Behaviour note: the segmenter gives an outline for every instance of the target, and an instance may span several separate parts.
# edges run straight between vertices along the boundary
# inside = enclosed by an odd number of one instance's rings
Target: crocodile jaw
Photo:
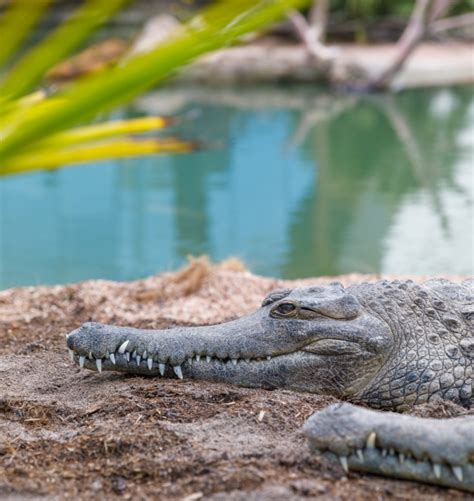
[[[382,361],[380,357],[359,347],[359,343],[347,341],[347,346],[353,353],[327,355],[327,339],[330,334],[322,329],[313,330],[314,324],[303,322],[297,324],[269,319],[263,307],[254,314],[227,323],[210,326],[190,327],[179,327],[162,330],[145,330],[92,323],[87,323],[67,336],[67,343],[71,357],[80,367],[98,371],[111,370],[143,375],[189,378],[229,383],[248,387],[281,388],[343,396],[347,396],[347,390],[358,386],[354,382],[360,380],[362,385],[379,368]],[[351,328],[351,335],[357,338],[357,328]],[[366,329],[366,321],[362,318],[360,329]],[[325,321],[329,330],[333,329],[332,322]],[[324,353],[318,353],[317,344],[322,343],[321,349]]]
[[[474,427],[474,417],[469,416],[449,419],[431,419],[365,409],[348,404],[335,404],[315,414],[305,423],[304,433],[309,441],[311,451],[329,458],[338,460],[346,472],[350,470],[371,472],[377,474],[432,483],[474,492],[474,443],[471,438]]]

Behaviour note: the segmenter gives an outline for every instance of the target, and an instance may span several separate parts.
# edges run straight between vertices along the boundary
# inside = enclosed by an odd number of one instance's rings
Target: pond
[[[474,98],[469,88],[408,91],[394,96],[353,96],[335,95],[314,87],[271,87],[267,88],[231,89],[167,88],[150,94],[117,112],[115,116],[136,116],[146,113],[165,113],[179,116],[179,123],[167,133],[201,141],[204,149],[191,154],[121,160],[0,179],[0,287],[72,282],[92,278],[129,280],[176,268],[185,262],[187,255],[207,254],[215,261],[236,255],[255,273],[288,278],[357,272],[442,275],[449,273],[474,273],[473,217],[474,213]]]

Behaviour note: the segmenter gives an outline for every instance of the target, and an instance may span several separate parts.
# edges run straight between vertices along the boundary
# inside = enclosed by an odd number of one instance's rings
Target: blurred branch
[[[328,13],[329,9],[328,0],[315,0],[309,12],[308,20],[311,28],[314,32],[314,37],[322,43],[324,43],[326,37],[326,33],[328,17]]]
[[[429,35],[456,28],[474,25],[474,14],[470,13],[452,17],[444,18],[449,11],[458,0],[415,0],[412,13],[406,26],[396,45],[395,55],[392,61],[377,75],[370,77],[365,74],[361,66],[343,59],[336,48],[328,48],[324,43],[324,39],[328,20],[329,4],[327,0],[316,0],[313,4],[307,19],[299,12],[293,11],[289,17],[296,33],[321,71],[332,84],[339,84],[350,89],[369,90],[385,90],[389,88],[410,57],[421,42]]]
[[[444,16],[454,4],[457,0],[416,0],[415,6],[407,26],[400,38],[397,44],[397,53],[394,59],[388,67],[377,77],[371,80],[367,86],[369,89],[380,90],[388,88],[397,74],[402,69],[409,57],[420,43],[430,31],[430,26]]]
[[[391,64],[377,77],[369,83],[369,88],[376,89],[384,89],[388,87],[397,73],[398,73],[424,36],[427,28],[429,17],[429,10],[433,0],[417,0],[412,15],[408,24],[397,44],[397,53]]]
[[[318,62],[322,64],[326,64],[336,57],[336,52],[333,48],[329,48],[324,44],[328,15],[328,0],[316,0],[313,5],[310,11],[308,20],[298,11],[292,11],[289,18],[295,30],[297,35],[306,47],[309,54]]]
[[[467,13],[462,15],[454,16],[450,17],[433,22],[430,27],[430,32],[433,33],[440,33],[440,32],[472,26],[474,26],[474,13]]]

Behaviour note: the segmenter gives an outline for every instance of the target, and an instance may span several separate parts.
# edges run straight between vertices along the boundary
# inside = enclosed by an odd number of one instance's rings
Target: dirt
[[[301,433],[301,426],[308,416],[336,400],[330,397],[279,390],[273,391],[246,389],[220,384],[139,377],[118,374],[81,371],[69,361],[65,348],[64,334],[88,320],[152,327],[219,322],[252,311],[270,289],[289,283],[251,275],[232,262],[215,269],[204,260],[195,260],[185,272],[163,275],[131,283],[92,281],[74,285],[15,289],[0,292],[0,499],[88,499],[92,497],[134,499],[230,500],[329,499],[353,500],[380,499],[468,499],[462,492],[409,482],[353,473],[345,475],[339,466],[324,459],[310,455]],[[455,415],[460,410],[452,406],[436,404],[417,410],[422,415]],[[360,280],[360,275],[340,277],[345,284]],[[328,282],[332,279],[313,279],[302,282]]]

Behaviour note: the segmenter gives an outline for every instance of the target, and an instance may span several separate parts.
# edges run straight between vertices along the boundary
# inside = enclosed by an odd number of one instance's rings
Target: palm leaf
[[[61,166],[97,161],[113,158],[127,158],[139,155],[174,153],[186,153],[194,151],[198,147],[197,143],[174,138],[154,138],[136,139],[119,137],[102,143],[88,143],[50,149],[38,149],[30,153],[19,154],[12,159],[7,160],[3,163],[0,175],[16,174],[47,169],[55,169]]]
[[[208,9],[195,17],[172,40],[143,55],[138,55],[115,67],[77,82],[53,96],[38,100],[27,106],[20,106],[17,101],[11,101],[13,95],[18,96],[18,87],[24,92],[31,90],[32,85],[47,71],[46,64],[31,62],[32,54],[48,54],[48,66],[57,61],[85,38],[76,21],[62,27],[41,45],[25,56],[3,83],[2,92],[6,91],[10,100],[4,103],[5,113],[0,112],[0,135],[2,139],[0,146],[0,173],[15,172],[15,165],[21,166],[22,171],[26,170],[25,165],[33,165],[31,158],[36,148],[44,153],[44,144],[49,141],[48,154],[51,158],[54,140],[59,150],[57,158],[62,158],[70,150],[61,146],[59,133],[90,119],[102,112],[124,103],[166,78],[200,55],[225,46],[245,34],[259,29],[279,18],[290,8],[296,8],[308,3],[307,0],[281,0],[277,1],[263,0],[225,0]],[[110,16],[123,2],[122,0],[88,0],[83,8],[88,12],[93,8],[104,17]],[[63,39],[71,36],[71,42],[66,44],[68,49],[61,52],[52,47],[52,41],[60,42],[58,31]],[[63,139],[71,141],[76,132],[63,132]],[[89,34],[92,22],[84,30]],[[113,150],[108,148],[109,154],[113,156]]]

